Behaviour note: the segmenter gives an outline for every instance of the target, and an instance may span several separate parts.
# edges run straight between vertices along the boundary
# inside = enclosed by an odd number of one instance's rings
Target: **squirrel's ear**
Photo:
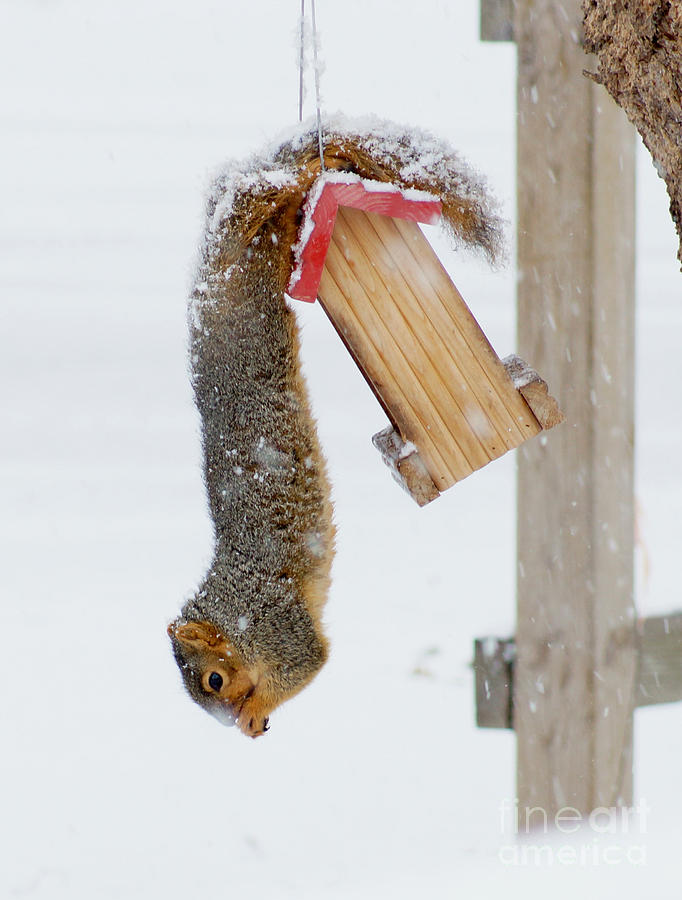
[[[221,639],[218,631],[212,624],[201,621],[199,622],[191,622],[178,626],[171,624],[168,629],[169,634],[177,638],[180,643],[195,650],[206,650],[210,648],[214,648],[219,644]]]

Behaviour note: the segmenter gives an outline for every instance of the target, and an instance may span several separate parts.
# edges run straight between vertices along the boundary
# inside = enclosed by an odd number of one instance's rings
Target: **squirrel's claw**
[[[264,705],[255,694],[246,698],[239,711],[237,718],[237,724],[241,731],[247,736],[255,738],[265,734],[269,729],[269,717],[265,714]]]

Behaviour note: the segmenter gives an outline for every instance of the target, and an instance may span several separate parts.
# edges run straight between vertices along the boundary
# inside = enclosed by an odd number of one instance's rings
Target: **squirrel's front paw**
[[[255,738],[264,734],[269,729],[267,711],[261,699],[256,696],[251,696],[245,700],[238,714],[237,724],[241,731],[247,736]]]

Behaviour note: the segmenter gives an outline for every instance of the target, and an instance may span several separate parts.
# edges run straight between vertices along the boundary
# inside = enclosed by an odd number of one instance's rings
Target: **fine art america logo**
[[[502,833],[512,839],[500,847],[498,856],[501,864],[519,866],[614,866],[626,864],[637,866],[646,866],[646,849],[643,838],[647,829],[647,817],[650,809],[644,800],[631,809],[599,807],[584,815],[574,807],[566,806],[550,814],[541,807],[519,808],[518,801],[504,800],[500,806],[500,827]]]

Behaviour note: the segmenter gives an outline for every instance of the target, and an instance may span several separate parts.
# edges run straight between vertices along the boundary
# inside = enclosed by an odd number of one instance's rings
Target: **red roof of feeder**
[[[441,201],[420,191],[410,190],[404,192],[394,186],[380,182],[361,180],[327,180],[323,177],[313,189],[317,194],[316,200],[312,191],[307,212],[302,226],[298,245],[295,249],[298,260],[289,284],[288,294],[293,298],[310,302],[315,301],[339,206],[352,207],[379,214],[427,224],[437,224],[441,215]]]

